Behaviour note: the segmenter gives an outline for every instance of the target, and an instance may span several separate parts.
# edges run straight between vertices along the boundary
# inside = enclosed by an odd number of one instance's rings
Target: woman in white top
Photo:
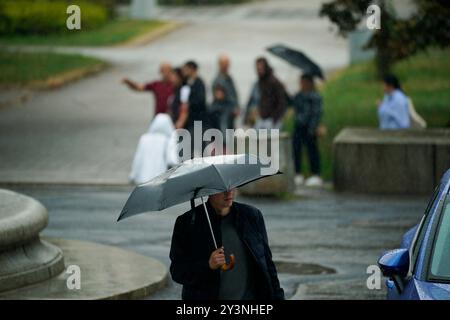
[[[191,87],[186,84],[180,68],[175,68],[172,73],[171,78],[172,85],[174,86],[174,94],[171,100],[170,105],[170,112],[176,129],[183,128],[188,116],[188,105]]]
[[[157,114],[149,127],[148,132],[142,135],[139,141],[132,165],[131,172],[129,176],[130,181],[136,184],[142,184],[161,174],[166,171],[169,167],[177,164],[178,160],[176,152],[176,144],[175,129],[172,120],[168,114]]]

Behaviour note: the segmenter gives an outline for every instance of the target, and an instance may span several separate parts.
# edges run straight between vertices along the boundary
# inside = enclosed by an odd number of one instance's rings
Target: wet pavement
[[[418,222],[427,202],[427,198],[409,197],[389,197],[342,194],[323,190],[303,192],[293,200],[285,200],[249,198],[237,197],[239,201],[257,206],[264,214],[273,255],[280,272],[280,280],[288,298],[302,299],[379,299],[385,296],[384,279],[380,290],[370,290],[366,288],[367,266],[375,264],[382,251],[398,247],[402,234]],[[34,197],[42,202],[49,210],[50,219],[49,226],[42,232],[45,236],[92,241],[116,246],[156,258],[169,267],[169,252],[172,229],[176,216],[188,209],[189,204],[183,204],[160,213],[148,213],[116,223],[118,215],[129,194],[131,187],[98,188],[94,187],[32,187],[20,186],[12,189]],[[178,299],[180,295],[180,286],[170,281],[166,288],[152,295],[148,299]]]

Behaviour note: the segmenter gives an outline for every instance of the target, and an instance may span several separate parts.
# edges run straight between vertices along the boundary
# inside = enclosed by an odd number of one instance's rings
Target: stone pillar
[[[135,19],[151,19],[155,17],[155,0],[132,0],[130,11],[130,18]]]

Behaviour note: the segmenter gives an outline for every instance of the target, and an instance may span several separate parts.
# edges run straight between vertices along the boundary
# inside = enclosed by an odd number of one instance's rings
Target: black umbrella
[[[190,200],[192,208],[194,199],[201,198],[212,236],[215,248],[217,249],[217,244],[203,197],[233,189],[248,183],[267,176],[262,174],[262,170],[264,167],[256,156],[247,154],[241,154],[239,155],[225,155],[200,158],[196,158],[185,161],[181,164],[170,169],[161,175],[144,184],[137,186],[133,191],[126,203],[117,221],[119,221],[131,216],[150,211],[158,211]],[[227,265],[223,267],[226,269]]]
[[[325,79],[322,71],[320,67],[302,52],[289,48],[283,45],[275,45],[267,48],[268,51],[291,64],[292,65],[302,69],[303,73],[308,74],[312,76],[316,76],[322,79]]]

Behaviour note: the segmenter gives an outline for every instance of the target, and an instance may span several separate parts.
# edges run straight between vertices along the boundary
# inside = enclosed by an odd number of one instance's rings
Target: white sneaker
[[[308,178],[305,183],[305,186],[310,187],[321,187],[323,185],[323,181],[319,176],[315,175]]]
[[[297,187],[303,185],[304,181],[304,176],[300,174],[297,174],[294,178],[295,184]]]

